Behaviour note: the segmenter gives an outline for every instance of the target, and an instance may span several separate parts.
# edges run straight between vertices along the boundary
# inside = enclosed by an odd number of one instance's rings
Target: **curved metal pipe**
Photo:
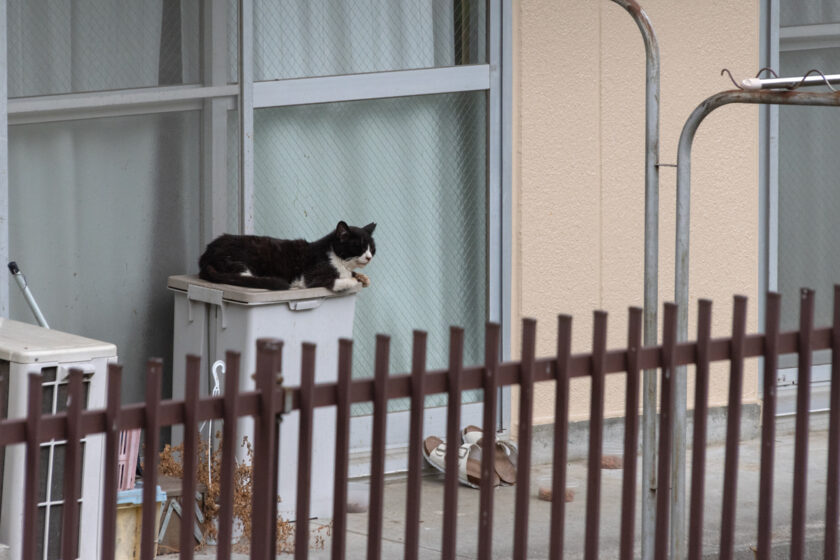
[[[680,340],[684,341],[687,333],[689,242],[691,148],[696,132],[700,124],[711,112],[719,107],[733,103],[752,104],[817,106],[840,106],[840,93],[829,93],[767,90],[753,91],[732,90],[718,93],[706,99],[694,110],[685,123],[679,140],[677,162],[676,248],[675,293],[676,302],[679,306],[678,327]]]
[[[646,53],[645,204],[644,235],[644,308],[643,317],[645,346],[655,346],[657,341],[658,269],[659,174],[658,169],[659,143],[660,61],[658,42],[649,17],[635,0],[611,0],[627,11],[635,21],[642,35]],[[656,403],[657,385],[656,370],[644,370],[643,407],[642,518],[641,524],[642,546],[642,559],[653,558],[654,544],[656,497]]]
[[[678,341],[685,341],[687,336],[688,314],[690,192],[691,150],[695,134],[700,124],[711,112],[719,107],[732,103],[776,105],[827,106],[840,106],[840,93],[828,93],[762,90],[756,91],[734,90],[718,93],[704,100],[691,114],[684,125],[679,140],[677,162],[676,243],[675,282],[675,297],[678,308]],[[683,495],[672,498],[672,508],[678,503],[684,504],[684,487],[677,484],[680,477],[685,481],[685,454],[686,384],[685,367],[677,369],[674,384],[676,407],[674,414],[674,432],[676,440],[673,447],[676,467],[672,472],[674,489]],[[672,510],[672,522],[679,513]],[[672,557],[684,557],[675,555],[672,550]]]

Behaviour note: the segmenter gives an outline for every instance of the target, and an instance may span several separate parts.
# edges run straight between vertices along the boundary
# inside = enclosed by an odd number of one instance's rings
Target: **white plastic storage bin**
[[[102,409],[106,406],[107,364],[118,359],[115,345],[28,324],[0,318],[0,390],[0,411],[5,409],[7,418],[26,418],[28,397],[28,373],[42,374],[43,395],[42,412],[51,414],[65,409],[69,369],[78,368],[85,372],[85,409]],[[41,444],[41,477],[38,504],[38,560],[59,558],[63,500],[61,493],[63,487],[65,442],[53,440]],[[104,437],[100,434],[86,436],[83,441],[80,499],[81,504],[79,558],[98,558],[100,542]],[[0,541],[10,545],[12,558],[19,558],[22,553],[21,547],[25,461],[25,445],[14,445],[6,448],[3,469],[0,523]]]
[[[283,340],[282,371],[285,386],[297,386],[300,382],[301,342],[316,343],[316,383],[337,381],[338,339],[352,337],[356,289],[337,294],[324,288],[272,291],[210,283],[193,276],[171,276],[167,285],[175,293],[174,322],[173,399],[183,398],[185,387],[185,361],[187,354],[201,355],[202,361],[200,385],[203,397],[211,393],[214,383],[210,368],[216,360],[224,360],[226,350],[240,351],[240,391],[251,391],[255,389],[256,341],[260,338],[271,337]],[[311,515],[315,517],[332,517],[335,434],[335,407],[325,407],[314,410],[311,500]],[[299,416],[296,410],[284,417],[280,425],[280,445],[278,490],[281,501],[277,509],[285,520],[293,520],[295,515]],[[253,417],[240,419],[238,428],[237,457],[241,461],[247,453],[239,444],[245,435],[253,443]],[[173,441],[178,444],[181,440],[183,431],[173,429]],[[201,436],[206,438],[209,430],[206,426]],[[224,389],[224,380],[220,378],[220,389]]]

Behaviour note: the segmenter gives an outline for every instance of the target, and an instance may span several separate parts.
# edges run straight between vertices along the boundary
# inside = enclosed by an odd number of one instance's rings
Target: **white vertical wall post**
[[[501,361],[510,357],[510,250],[511,244],[510,213],[510,150],[511,120],[510,116],[512,75],[510,67],[511,55],[509,45],[512,29],[510,0],[489,0],[487,4],[488,22],[487,45],[490,83],[487,92],[488,129],[487,136],[488,228],[488,260],[490,281],[488,287],[489,319],[500,324],[502,328]],[[510,387],[499,388],[497,430],[501,431],[510,425]]]

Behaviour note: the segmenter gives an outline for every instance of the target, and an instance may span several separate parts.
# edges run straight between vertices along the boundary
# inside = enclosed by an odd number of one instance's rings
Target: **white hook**
[[[212,395],[217,396],[221,394],[220,385],[219,373],[225,374],[226,370],[225,362],[222,360],[218,360],[211,365],[211,370],[214,380],[214,386],[212,390]]]

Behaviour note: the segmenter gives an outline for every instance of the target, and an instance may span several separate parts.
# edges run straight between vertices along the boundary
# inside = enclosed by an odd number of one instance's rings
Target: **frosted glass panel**
[[[837,179],[840,175],[840,160],[837,156],[837,148],[840,144],[840,112],[835,108],[781,106],[779,112],[779,261],[778,273],[779,290],[782,294],[782,329],[798,329],[799,305],[799,288],[808,287],[816,290],[816,311],[815,322],[817,326],[831,325],[832,319],[833,285],[840,283],[840,224],[837,218],[840,213],[840,191],[837,187]],[[798,75],[810,68],[821,67],[840,59],[840,49],[823,49],[819,50],[781,53],[782,75]],[[827,362],[827,356],[817,361]]]
[[[791,26],[840,22],[840,4],[835,0],[781,0],[780,5],[780,22],[782,26]],[[828,70],[824,73],[836,73]]]
[[[15,97],[192,83],[197,83],[200,77],[199,40],[200,0],[182,0],[178,2],[159,0],[123,0],[118,2],[99,0],[80,0],[69,2],[46,0],[7,1],[8,95]]]
[[[9,128],[10,213],[10,257],[21,265],[40,306],[52,328],[115,343],[124,369],[123,398],[131,402],[142,399],[145,386],[144,363],[150,355],[164,358],[168,378],[172,353],[172,296],[165,287],[168,275],[196,271],[199,248],[199,178],[200,112],[188,112],[15,126]],[[31,313],[15,284],[10,287],[12,318],[34,323]]]
[[[451,94],[258,110],[255,116],[255,225],[257,233],[281,237],[319,238],[332,229],[341,218],[357,226],[376,221],[377,255],[365,270],[373,284],[358,296],[354,329],[354,377],[372,377],[375,334],[391,334],[391,373],[410,372],[412,328],[429,331],[429,369],[444,368],[448,362],[448,328],[454,324],[466,328],[465,361],[473,365],[483,360],[483,335],[486,316],[486,255],[485,98],[483,91]],[[429,407],[446,402],[439,395],[429,399]],[[391,410],[404,408],[405,403],[391,401]],[[468,396],[468,400],[478,399],[479,392]]]
[[[227,16],[228,56],[228,79],[229,83],[238,83],[238,36],[239,32],[238,11],[238,0],[228,0]]]
[[[254,75],[256,80],[264,80],[333,75],[485,63],[486,3],[478,0],[323,0],[316,2],[309,0],[254,0]]]

